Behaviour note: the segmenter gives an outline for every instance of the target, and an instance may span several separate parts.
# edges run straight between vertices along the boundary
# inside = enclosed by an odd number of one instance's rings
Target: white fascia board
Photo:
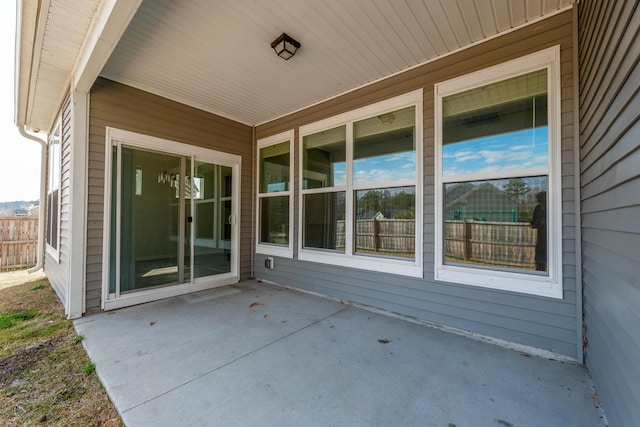
[[[33,37],[34,31],[27,31],[22,35],[23,28],[31,28],[35,27],[36,17],[32,7],[24,4],[24,1],[17,1],[16,4],[15,30],[14,63],[14,122],[19,128],[23,128],[25,122],[24,111],[23,107],[25,103],[28,92],[23,82],[28,78],[28,67],[23,66],[23,57],[30,57],[33,53],[33,44],[32,40],[28,40],[26,36],[30,35]],[[24,43],[25,49],[22,48]]]
[[[45,25],[40,23],[46,22],[46,15],[49,8],[50,0],[44,0],[38,5],[36,1],[17,1],[16,8],[16,21],[14,75],[14,123],[19,127],[29,126],[29,111],[33,104],[33,86],[39,69],[41,47],[44,36]]]
[[[104,66],[142,2],[142,0],[105,0],[101,4],[95,15],[73,71],[72,86],[77,92],[88,92]]]

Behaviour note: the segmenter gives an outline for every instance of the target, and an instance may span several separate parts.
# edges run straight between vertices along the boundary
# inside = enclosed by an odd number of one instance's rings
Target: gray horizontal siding
[[[585,358],[611,426],[640,426],[640,364],[637,359],[640,352],[640,260],[638,253],[640,246],[640,66],[640,9],[638,1],[604,2],[587,0],[579,2],[580,52],[581,188],[583,239],[584,316],[587,342]]]
[[[256,255],[254,267],[256,277],[385,309],[402,314],[576,357],[578,329],[576,302],[575,204],[574,199],[573,79],[572,18],[568,12],[414,69],[337,98],[258,127],[256,131],[259,139],[417,89],[424,89],[423,122],[423,193],[424,227],[423,231],[424,279],[416,279],[290,259],[275,258],[275,270],[264,269],[264,255]],[[563,270],[564,297],[560,300],[433,281],[434,263],[434,84],[455,77],[555,45],[561,45],[561,126]],[[300,202],[296,193],[294,205],[297,213]],[[295,167],[299,171],[297,150]],[[298,231],[298,219],[296,215],[294,225]],[[294,244],[296,248],[298,236],[294,236]]]
[[[253,205],[252,190],[253,176],[252,129],[245,125],[142,91],[100,78],[91,90],[89,129],[87,222],[86,307],[100,306],[102,283],[104,189],[105,130],[108,126],[242,156],[241,170],[240,231],[240,275],[243,279],[251,276]]]
[[[60,201],[60,228],[58,244],[58,258],[57,260],[48,253],[45,256],[45,270],[48,279],[64,306],[67,301],[67,297],[69,290],[69,238],[70,234],[69,225],[69,198],[70,184],[71,128],[72,122],[70,97],[68,93],[64,100],[59,114],[61,119],[61,145],[60,149],[61,163],[60,189],[59,193]],[[53,127],[57,126],[57,120]]]

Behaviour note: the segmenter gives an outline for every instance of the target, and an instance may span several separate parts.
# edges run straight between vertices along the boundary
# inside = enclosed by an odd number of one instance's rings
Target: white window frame
[[[62,175],[62,141],[63,139],[61,117],[59,114],[53,131],[49,136],[47,151],[48,160],[47,187],[47,209],[46,216],[47,226],[45,240],[47,253],[57,262],[59,262],[60,251],[61,199]],[[57,210],[57,214],[56,218],[51,218],[52,210],[49,204],[49,196],[53,190],[52,186],[53,172],[53,162],[57,162],[58,174],[57,179],[58,185]],[[57,133],[58,137],[58,148],[57,159],[52,158],[52,142]],[[50,242],[53,225],[56,227],[57,239],[57,245],[53,246]]]
[[[256,220],[256,253],[289,258],[293,258],[294,224],[294,199],[293,201],[295,176],[294,171],[294,130],[290,130],[282,133],[258,140],[257,145],[256,162],[257,166],[256,187],[256,205],[257,209]],[[261,168],[260,153],[261,149],[285,142],[289,142],[289,159],[290,163],[289,180],[289,190],[270,193],[260,193],[260,187]],[[262,198],[277,197],[284,197],[289,196],[289,241],[287,246],[263,243],[260,241],[261,231],[261,215],[260,202]]]
[[[419,89],[393,98],[310,124],[300,127],[298,140],[299,154],[298,182],[303,183],[303,138],[308,135],[346,125],[346,185],[333,187],[331,191],[346,192],[345,233],[345,253],[337,253],[319,249],[303,248],[304,207],[303,198],[304,194],[314,194],[313,189],[303,191],[300,184],[298,191],[299,200],[298,225],[298,259],[300,260],[412,277],[423,278],[423,272],[423,176],[423,90]],[[409,107],[415,107],[415,136],[416,162],[415,195],[415,258],[411,260],[368,256],[356,254],[354,250],[354,217],[353,192],[360,188],[353,184],[353,126],[354,122]]]
[[[440,83],[435,85],[435,261],[434,280],[561,299],[563,295],[562,276],[562,237],[561,220],[562,216],[561,181],[561,139],[560,128],[561,124],[560,49],[558,45],[538,52],[485,69]],[[536,175],[542,173],[548,175],[548,275],[540,275],[480,268],[472,266],[450,265],[444,264],[443,241],[444,237],[443,220],[444,201],[443,184],[449,182],[456,182],[460,178],[455,176],[444,178],[442,167],[442,101],[444,97],[545,68],[547,69],[548,97],[548,121],[549,143],[548,168],[532,170],[519,170],[520,176]],[[509,172],[502,175],[486,174],[465,175],[464,181],[473,180],[508,178],[513,174]]]

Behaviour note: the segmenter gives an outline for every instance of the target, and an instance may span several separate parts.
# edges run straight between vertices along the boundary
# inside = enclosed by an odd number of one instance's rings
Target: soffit
[[[17,64],[16,75],[16,123],[20,126],[26,124],[31,129],[49,131],[61,102],[68,88],[72,72],[88,33],[91,23],[101,0],[63,0],[35,1],[25,0],[20,3],[21,16],[18,16],[20,27]]]

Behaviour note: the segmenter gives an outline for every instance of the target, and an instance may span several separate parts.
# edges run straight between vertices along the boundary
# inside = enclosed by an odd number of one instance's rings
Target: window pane
[[[387,113],[354,123],[354,151],[353,174],[354,185],[368,184],[372,185],[392,182],[399,185],[415,184],[416,160],[414,131],[415,121],[415,106],[401,110]]]
[[[333,250],[344,252],[345,248],[345,192],[333,192],[331,193],[308,194],[304,195],[304,224],[303,247],[308,248],[316,248]]]
[[[445,209],[444,207],[445,264],[458,263],[479,265],[507,269],[547,271],[547,176],[455,183],[444,184]]]
[[[289,141],[260,149],[260,187],[259,191],[262,193],[267,193],[285,191],[289,191],[290,173],[290,144]]]
[[[547,70],[545,69],[477,88],[443,98],[443,125],[442,167],[444,176],[546,167],[548,162]]]
[[[52,136],[49,142],[49,158],[50,178],[49,187],[52,191],[60,187],[60,166],[60,156],[61,156],[60,152],[61,148],[60,145],[61,139],[60,134],[60,130],[58,127],[55,132]]]
[[[57,126],[50,138],[48,147],[49,153],[48,164],[49,172],[48,176],[47,215],[47,224],[48,228],[46,234],[46,242],[55,249],[58,249],[59,199],[59,194],[61,174],[60,165],[60,148],[61,135],[60,126]]]
[[[232,168],[225,166],[220,166],[215,169],[220,171],[220,194],[222,198],[228,198],[232,197]]]
[[[369,255],[399,257],[415,259],[415,186],[394,188],[356,191],[355,207],[356,211],[355,237],[355,253]]]
[[[260,242],[264,243],[288,246],[289,242],[289,196],[277,197],[264,197],[260,198]]]
[[[343,186],[346,184],[346,126],[340,126],[340,127],[303,137],[303,177],[302,188],[307,189]]]

